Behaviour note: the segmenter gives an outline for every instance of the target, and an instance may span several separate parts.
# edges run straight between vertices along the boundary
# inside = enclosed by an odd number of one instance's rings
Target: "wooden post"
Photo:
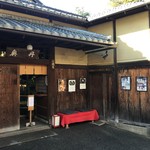
[[[32,122],[32,112],[34,109],[34,95],[28,95],[28,103],[27,103],[29,114],[29,121],[30,122],[26,123],[26,127],[35,125],[35,122]]]
[[[51,117],[51,116],[55,114],[55,103],[56,99],[55,101],[56,95],[56,90],[55,86],[56,88],[55,75],[55,47],[51,47],[48,53],[49,63],[48,68],[47,66],[48,71],[47,69],[48,75],[47,73],[48,77],[48,122],[49,120]]]
[[[114,83],[113,81],[114,85],[114,91],[115,105],[115,121],[118,122],[119,120],[119,109],[118,94],[118,71],[117,56],[117,48],[114,48],[114,54],[113,52],[114,62]],[[117,41],[116,36],[117,36],[116,33],[116,20],[113,20],[113,39],[115,43]]]
[[[29,113],[30,111],[29,119],[31,125],[32,119],[32,111],[30,109]]]

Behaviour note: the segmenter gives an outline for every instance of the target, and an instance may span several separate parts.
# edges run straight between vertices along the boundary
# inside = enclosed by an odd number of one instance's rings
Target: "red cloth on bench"
[[[59,117],[60,115],[61,121],[61,126],[69,125],[69,124],[78,122],[89,121],[94,121],[99,119],[99,117],[98,113],[95,109],[93,110],[82,112],[76,112],[72,114],[68,114],[58,113]]]

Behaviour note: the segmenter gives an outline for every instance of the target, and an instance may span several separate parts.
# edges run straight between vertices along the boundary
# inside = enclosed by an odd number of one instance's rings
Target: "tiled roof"
[[[87,41],[97,43],[110,44],[110,45],[114,43],[110,41],[112,37],[101,34],[98,34],[96,33],[83,30],[68,27],[60,26],[55,24],[49,23],[44,23],[39,21],[35,21],[30,19],[27,19],[19,17],[2,14],[0,16],[0,29],[8,29],[18,31],[25,31],[25,32],[41,34],[52,36],[60,37],[65,38],[78,40],[83,41]]]
[[[22,2],[26,2],[36,4],[40,4],[41,6],[42,2],[41,4],[40,0],[19,0]],[[17,0],[12,0],[15,2]]]
[[[12,5],[10,4],[16,5],[22,7],[28,8],[30,9],[37,10],[48,13],[61,16],[63,17],[67,17],[72,19],[76,19],[82,21],[87,21],[87,18],[80,15],[76,14],[61,10],[50,7],[44,5],[38,0],[0,0],[0,2],[6,3]]]

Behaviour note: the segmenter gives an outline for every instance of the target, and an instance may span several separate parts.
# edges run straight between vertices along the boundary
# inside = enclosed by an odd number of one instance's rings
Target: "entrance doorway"
[[[28,96],[30,95],[34,95],[34,109],[32,112],[32,120],[36,120],[39,124],[39,120],[42,120],[46,122],[47,118],[47,109],[48,111],[47,105],[48,107],[47,103],[48,99],[47,98],[47,76],[43,75],[21,75],[20,78],[20,127],[24,127],[29,120],[29,113],[27,104],[28,102]]]
[[[112,79],[113,79],[112,74],[108,73],[104,73],[96,72],[94,73],[90,73],[89,76],[90,86],[89,90],[90,94],[90,106],[98,111],[101,117],[101,119],[107,120],[108,119],[113,119],[114,117],[114,99]]]
[[[29,122],[29,114],[27,104],[28,99],[29,95],[34,95],[34,109],[32,112],[32,120],[37,123],[36,124],[40,122],[41,124],[41,120],[45,122],[48,122],[47,116],[48,114],[48,104],[47,85],[47,66],[37,65],[20,65],[20,105],[20,128],[25,127],[27,122]]]

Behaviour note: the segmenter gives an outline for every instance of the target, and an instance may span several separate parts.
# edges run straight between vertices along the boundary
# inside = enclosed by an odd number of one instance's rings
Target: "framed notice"
[[[66,90],[66,79],[58,79],[58,92],[65,92]]]
[[[129,76],[122,76],[121,79],[121,89],[124,90],[131,90],[131,77]]]
[[[136,88],[137,86],[137,91],[146,92],[148,89],[148,79],[149,78],[145,77],[139,76],[141,77],[137,77],[136,80],[137,85]]]
[[[86,89],[86,78],[80,78],[80,89]]]
[[[68,80],[68,91],[71,92],[75,92],[76,90],[76,80]]]

